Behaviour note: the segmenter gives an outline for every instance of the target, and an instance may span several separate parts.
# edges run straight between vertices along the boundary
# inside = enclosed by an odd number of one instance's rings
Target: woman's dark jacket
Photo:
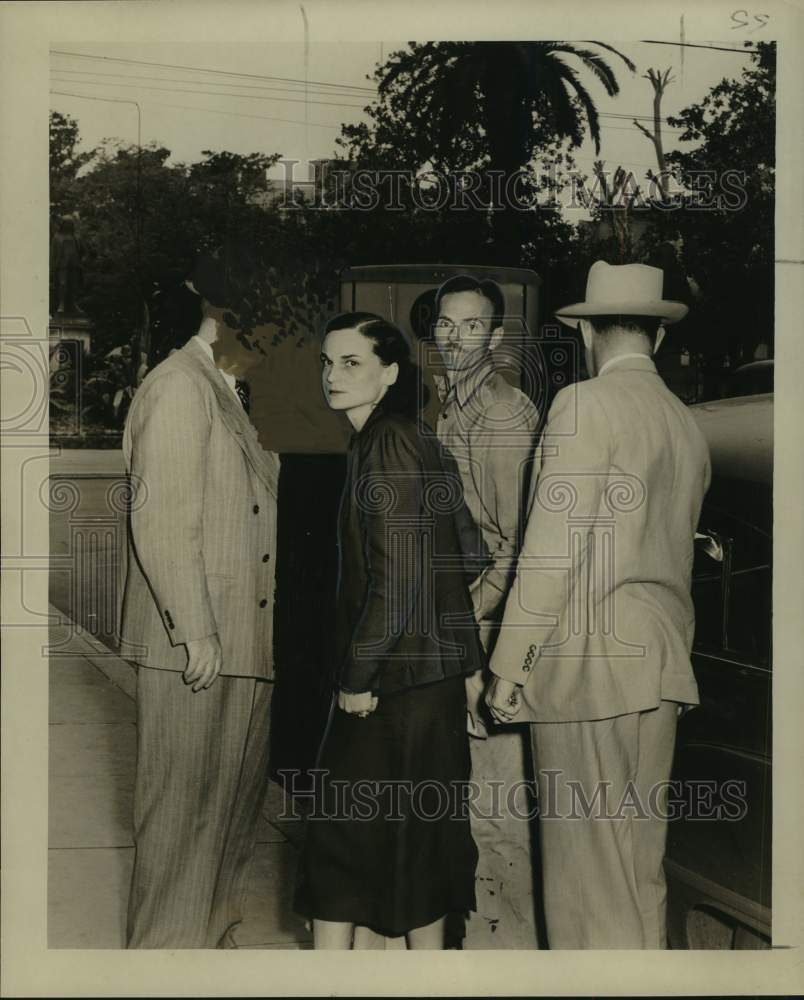
[[[346,481],[339,514],[339,568],[336,638],[340,685],[348,691],[389,693],[476,671],[485,664],[468,590],[466,569],[457,532],[469,515],[464,505],[462,486],[456,475],[443,471],[439,442],[431,430],[402,415],[387,413],[378,406],[359,433],[353,436],[348,455]]]

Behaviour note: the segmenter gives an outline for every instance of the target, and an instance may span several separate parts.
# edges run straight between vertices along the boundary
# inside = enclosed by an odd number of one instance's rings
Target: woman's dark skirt
[[[390,937],[430,924],[448,913],[464,913],[475,908],[475,871],[478,853],[471,835],[466,797],[470,770],[464,678],[460,676],[380,697],[377,709],[366,718],[346,713],[336,707],[320,753],[317,806],[307,821],[295,909],[310,918],[358,924]]]

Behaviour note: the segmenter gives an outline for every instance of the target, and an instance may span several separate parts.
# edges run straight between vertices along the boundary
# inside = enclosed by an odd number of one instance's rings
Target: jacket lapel
[[[262,448],[259,442],[257,431],[249,419],[242,406],[230,389],[219,370],[206,355],[201,347],[191,339],[180,351],[184,361],[207,380],[214,392],[219,405],[220,416],[225,425],[239,445],[249,463],[271,493],[276,499],[279,467],[279,460],[277,455]]]

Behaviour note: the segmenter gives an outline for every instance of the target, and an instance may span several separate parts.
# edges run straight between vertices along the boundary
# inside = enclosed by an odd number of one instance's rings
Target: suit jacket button
[[[259,509],[260,510],[258,503],[253,506],[253,513],[255,514],[259,513]]]
[[[263,598],[259,603],[260,608],[265,608],[267,605],[267,599]]]
[[[270,557],[269,554],[264,554],[262,558],[262,561],[263,563],[268,562]]]

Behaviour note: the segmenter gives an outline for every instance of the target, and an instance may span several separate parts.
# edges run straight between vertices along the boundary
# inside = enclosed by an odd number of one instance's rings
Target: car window
[[[692,589],[696,612],[695,645],[704,649],[712,649],[759,666],[770,666],[771,644],[772,543],[770,531],[770,495],[762,496],[764,488],[759,484],[732,484],[730,496],[728,489],[716,490],[703,509],[696,538]],[[752,491],[750,497],[741,496],[747,489]]]
[[[724,608],[723,561],[726,554],[724,543],[728,546],[728,540],[722,539],[712,525],[712,518],[703,516],[696,535],[692,590],[696,618],[695,633],[695,645],[717,650],[722,649],[724,644]]]

